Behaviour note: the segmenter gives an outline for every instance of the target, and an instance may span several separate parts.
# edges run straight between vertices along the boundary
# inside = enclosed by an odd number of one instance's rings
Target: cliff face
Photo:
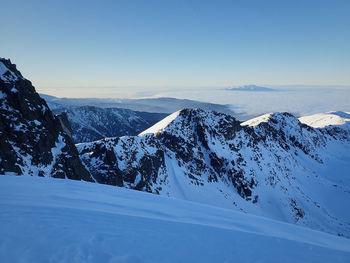
[[[25,79],[10,60],[0,58],[0,169],[0,174],[6,174],[10,173],[20,175],[49,176],[59,178],[66,178],[80,180],[92,181],[89,173],[82,164],[79,158],[77,150],[70,136],[67,127],[62,126],[63,121],[54,116],[43,99],[37,93],[29,80]]]

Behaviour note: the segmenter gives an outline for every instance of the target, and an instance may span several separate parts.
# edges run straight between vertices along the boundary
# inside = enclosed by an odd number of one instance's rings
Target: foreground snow
[[[350,255],[350,240],[301,227],[229,210],[199,204],[110,186],[69,180],[28,177],[0,176],[0,262],[283,262],[348,262]]]

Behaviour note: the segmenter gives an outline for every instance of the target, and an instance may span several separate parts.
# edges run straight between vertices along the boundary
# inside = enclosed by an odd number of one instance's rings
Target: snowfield
[[[0,259],[1,263],[14,262],[349,262],[350,254],[350,240],[345,238],[316,231],[306,228],[226,209],[194,203],[111,186],[70,180],[21,176],[0,176]]]

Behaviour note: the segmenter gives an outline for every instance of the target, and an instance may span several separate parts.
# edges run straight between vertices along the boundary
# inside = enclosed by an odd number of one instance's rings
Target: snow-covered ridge
[[[171,114],[151,127],[148,129],[139,134],[141,136],[147,134],[156,134],[162,131],[173,121],[178,117],[181,111],[182,110],[178,111],[177,111],[172,114]]]
[[[330,134],[338,133],[337,134],[338,139],[350,140],[350,114],[347,112],[341,112],[340,111],[336,112],[320,113],[307,116],[303,116],[298,118],[287,112],[281,113],[276,112],[274,113],[268,113],[241,123],[241,127],[251,127],[258,131],[261,125],[265,123],[272,127],[276,129],[282,129],[291,136],[298,136],[298,131],[296,134],[295,132],[301,124],[306,125],[319,131],[326,131]],[[299,138],[305,137],[305,134]],[[339,131],[343,131],[340,134]]]
[[[309,126],[316,128],[324,128],[328,126],[336,126],[349,125],[350,123],[350,112],[331,112],[327,113],[322,113],[305,116],[299,118],[300,122],[301,122]]]
[[[241,124],[243,126],[249,126],[253,127],[259,125],[261,123],[268,122],[270,120],[272,113],[268,113],[263,115],[262,115],[252,119],[246,121]]]

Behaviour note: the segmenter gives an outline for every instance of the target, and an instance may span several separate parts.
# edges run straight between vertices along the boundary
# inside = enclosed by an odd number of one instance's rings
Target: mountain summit
[[[0,155],[0,174],[8,174],[42,176],[50,176],[58,178],[67,178],[71,179],[92,181],[88,171],[85,169],[80,160],[76,149],[70,136],[69,129],[66,119],[64,115],[56,117],[52,114],[45,101],[36,92],[30,81],[24,78],[20,72],[16,69],[16,65],[12,64],[10,60],[0,58]]]

